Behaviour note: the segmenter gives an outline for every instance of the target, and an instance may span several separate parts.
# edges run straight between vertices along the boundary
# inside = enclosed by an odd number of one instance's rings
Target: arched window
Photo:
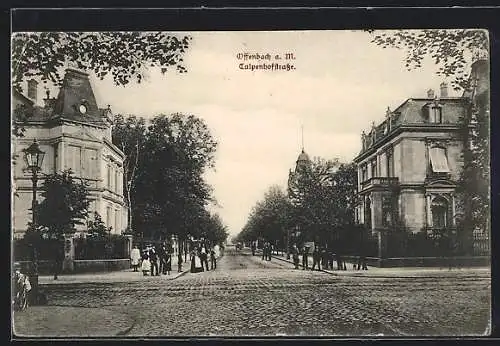
[[[440,196],[433,199],[431,205],[433,228],[443,228],[447,227],[448,201],[444,198]]]

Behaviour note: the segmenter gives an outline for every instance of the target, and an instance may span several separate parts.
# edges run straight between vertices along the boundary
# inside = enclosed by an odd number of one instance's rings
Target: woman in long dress
[[[141,255],[139,250],[137,246],[134,246],[134,247],[131,252],[131,263],[134,272],[138,272],[138,267],[141,259]]]
[[[170,273],[172,269],[172,256],[170,251],[168,250],[167,249],[165,256],[165,270],[167,275],[170,275]]]

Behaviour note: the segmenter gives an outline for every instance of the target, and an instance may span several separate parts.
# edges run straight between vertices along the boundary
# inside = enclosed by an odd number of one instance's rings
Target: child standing
[[[141,269],[143,273],[143,276],[147,276],[151,269],[151,263],[149,259],[148,253],[145,251],[142,256],[142,262]]]

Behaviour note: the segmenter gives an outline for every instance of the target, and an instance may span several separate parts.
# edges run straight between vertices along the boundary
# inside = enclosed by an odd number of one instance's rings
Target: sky
[[[103,109],[108,103],[114,113],[129,114],[150,118],[156,115],[178,112],[195,115],[203,119],[218,142],[215,170],[206,173],[206,178],[213,187],[219,206],[211,206],[213,212],[218,212],[229,228],[230,235],[236,235],[242,228],[252,207],[272,185],[286,186],[289,168],[293,169],[302,144],[301,126],[303,126],[304,150],[312,157],[337,158],[345,162],[351,161],[360,150],[362,130],[369,131],[372,121],[378,123],[384,120],[387,107],[394,109],[410,97],[425,97],[428,88],[438,91],[440,82],[447,80],[434,74],[438,68],[430,61],[425,61],[421,69],[409,72],[404,67],[404,52],[396,49],[384,49],[370,42],[370,34],[360,31],[285,31],[277,32],[189,32],[193,39],[184,60],[189,73],[181,74],[173,70],[165,75],[152,70],[144,83],[116,87],[110,79],[100,80],[92,79],[97,102]],[[238,59],[238,53],[282,55],[293,52],[295,69],[290,71],[240,70],[240,63],[249,63]],[[449,87],[450,96],[456,96]]]

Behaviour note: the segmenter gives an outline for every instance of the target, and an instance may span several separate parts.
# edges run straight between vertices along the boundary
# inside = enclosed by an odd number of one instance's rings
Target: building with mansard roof
[[[365,225],[373,231],[388,230],[401,226],[411,232],[425,231],[431,234],[438,230],[454,230],[456,223],[458,202],[456,193],[457,183],[463,168],[462,149],[463,144],[459,136],[460,122],[469,110],[471,99],[475,100],[489,94],[489,66],[487,61],[481,59],[473,64],[471,77],[475,80],[472,91],[468,91],[460,97],[449,97],[446,83],[441,84],[439,93],[429,90],[426,97],[408,99],[394,110],[387,109],[384,121],[377,125],[373,123],[368,132],[363,132],[361,137],[362,149],[354,160],[358,168],[358,189],[359,203],[356,209],[356,221]],[[489,108],[489,101],[480,100],[481,104],[486,104]]]
[[[43,185],[43,175],[62,171],[70,168],[76,176],[86,180],[89,186],[91,203],[90,211],[99,213],[106,225],[112,227],[112,233],[120,233],[127,227],[127,209],[124,201],[123,188],[123,169],[124,153],[112,143],[111,133],[112,125],[110,108],[99,108],[87,73],[74,69],[67,69],[57,97],[52,97],[47,93],[41,106],[38,102],[39,91],[36,81],[32,80],[27,83],[27,96],[13,90],[13,110],[20,106],[24,106],[30,114],[29,118],[20,124],[25,129],[24,136],[12,138],[12,149],[14,160],[12,172],[12,183],[15,193],[13,197],[13,227],[14,237],[21,237],[32,218],[31,211],[32,189],[31,174],[24,169],[23,150],[32,144],[35,139],[45,154],[41,171],[39,187]],[[43,198],[39,194],[38,201]],[[13,121],[19,121],[16,117]]]

